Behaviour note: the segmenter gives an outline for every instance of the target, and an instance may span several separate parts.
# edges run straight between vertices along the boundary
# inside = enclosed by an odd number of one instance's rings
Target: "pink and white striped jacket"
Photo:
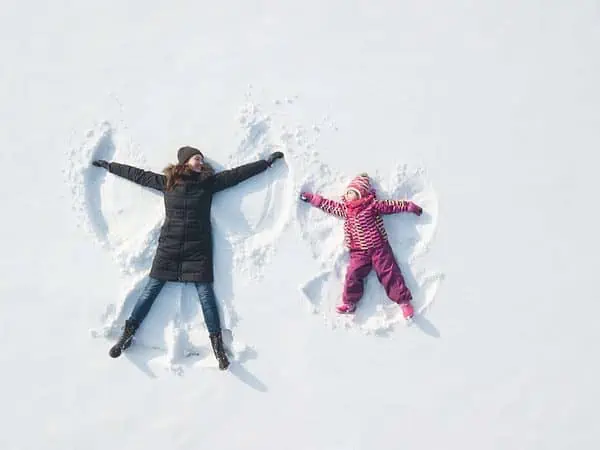
[[[328,213],[344,219],[345,245],[352,250],[367,250],[381,247],[387,243],[388,238],[381,215],[408,212],[420,214],[421,208],[412,202],[403,200],[377,200],[374,194],[370,193],[367,197],[352,201],[337,202],[323,197],[317,194],[311,194],[310,203]]]

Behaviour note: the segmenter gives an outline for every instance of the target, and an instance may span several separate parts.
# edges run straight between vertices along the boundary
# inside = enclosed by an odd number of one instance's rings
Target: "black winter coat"
[[[212,175],[193,173],[174,186],[171,190],[166,191],[166,176],[126,165],[113,162],[109,164],[109,172],[132,181],[143,186],[155,189],[164,193],[165,213],[165,220],[161,230],[158,246],[149,276],[160,280],[173,281],[211,282],[214,278],[213,274],[212,231],[210,213],[213,194],[233,186],[268,169],[267,161],[258,161]]]

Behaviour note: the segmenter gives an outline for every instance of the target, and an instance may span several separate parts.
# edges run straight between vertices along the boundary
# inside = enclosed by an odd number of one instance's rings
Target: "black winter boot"
[[[121,336],[115,345],[110,349],[109,354],[112,358],[116,358],[120,356],[122,352],[128,348],[132,343],[133,337],[139,325],[137,322],[131,319],[126,320],[123,332]]]
[[[226,354],[222,338],[222,334],[223,333],[220,332],[209,335],[213,351],[218,361],[220,370],[225,370],[229,365],[229,361]]]

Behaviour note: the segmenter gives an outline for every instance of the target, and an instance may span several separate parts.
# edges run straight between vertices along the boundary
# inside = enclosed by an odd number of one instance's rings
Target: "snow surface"
[[[464,448],[591,449],[600,445],[594,421],[600,396],[595,344],[600,336],[595,320],[600,310],[594,288],[599,223],[595,200],[600,188],[596,170],[600,140],[600,12],[597,2],[489,3],[425,1],[395,2],[187,2],[105,2],[22,2],[5,7],[0,23],[3,66],[0,76],[0,160],[4,167],[1,303],[2,363],[2,449],[338,449]],[[229,372],[218,372],[192,285],[167,283],[138,333],[135,345],[116,361],[107,354],[146,279],[164,214],[161,196],[89,165],[99,157],[161,171],[182,144],[200,147],[219,170],[248,162],[280,149],[287,157],[268,171],[215,197],[212,213],[215,236],[215,286],[232,361]],[[420,313],[409,327],[372,274],[356,316],[337,316],[333,310],[340,297],[347,255],[342,246],[343,222],[297,200],[304,188],[336,199],[353,176],[366,171],[373,177],[380,198],[409,198],[423,206],[426,214],[386,216],[385,226]]]

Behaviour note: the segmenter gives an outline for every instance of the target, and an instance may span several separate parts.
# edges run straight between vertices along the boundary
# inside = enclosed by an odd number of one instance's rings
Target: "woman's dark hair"
[[[205,161],[202,165],[202,171],[198,173],[193,171],[188,165],[187,163],[181,164],[170,164],[162,171],[166,177],[166,191],[170,190],[185,177],[190,177],[196,174],[201,179],[207,178],[207,177],[215,174],[214,170],[210,164]]]

